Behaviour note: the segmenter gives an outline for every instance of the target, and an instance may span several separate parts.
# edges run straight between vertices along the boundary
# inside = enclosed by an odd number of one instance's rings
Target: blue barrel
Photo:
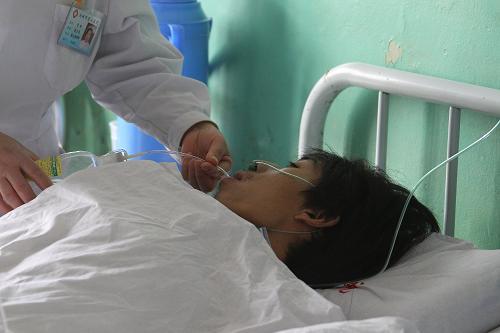
[[[208,78],[208,43],[212,20],[205,15],[198,0],[151,0],[151,5],[157,17],[161,33],[183,54],[184,58],[183,70],[182,75],[204,82],[206,85]],[[164,146],[153,137],[145,133],[133,124],[128,123],[119,117],[117,120],[117,132],[113,149],[123,148],[130,154],[143,151],[159,149],[164,149]]]

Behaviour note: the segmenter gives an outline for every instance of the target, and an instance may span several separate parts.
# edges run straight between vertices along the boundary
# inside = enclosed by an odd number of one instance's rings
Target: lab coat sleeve
[[[182,65],[182,56],[159,32],[156,20],[150,8],[148,0],[109,0],[108,16],[103,31],[99,48],[86,80],[95,100],[127,121],[135,123],[141,128],[154,136],[162,143],[176,150],[185,131],[197,122],[209,120],[210,105],[207,87],[201,82],[180,76]]]

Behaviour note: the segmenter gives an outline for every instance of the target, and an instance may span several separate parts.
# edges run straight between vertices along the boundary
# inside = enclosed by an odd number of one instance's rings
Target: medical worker
[[[0,0],[0,212],[5,213],[33,199],[34,195],[26,179],[32,179],[42,190],[51,185],[50,179],[42,173],[33,160],[61,153],[60,144],[56,135],[53,112],[48,111],[55,100],[85,80],[95,100],[113,112],[150,133],[171,149],[180,149],[204,158],[211,163],[191,160],[183,166],[183,175],[192,185],[204,191],[211,190],[215,185],[216,164],[229,170],[231,161],[224,137],[209,119],[209,99],[207,87],[200,82],[181,76],[182,55],[161,36],[154,16],[147,0],[89,0],[85,1],[59,0]],[[85,31],[94,33],[91,39]]]

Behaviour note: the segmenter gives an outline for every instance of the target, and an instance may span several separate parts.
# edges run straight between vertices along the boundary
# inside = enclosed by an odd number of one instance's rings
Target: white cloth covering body
[[[403,318],[397,317],[381,317],[356,321],[355,320],[345,321],[323,324],[314,325],[306,327],[287,330],[278,332],[279,333],[390,333],[388,332],[397,333],[419,333],[419,332],[414,323]]]
[[[148,161],[132,161],[87,170],[75,174],[41,193],[36,199],[0,218],[0,332],[151,332],[270,332],[345,319],[341,310],[296,278],[276,256],[255,227],[232,212],[208,195],[193,189],[183,181],[174,163],[164,166]]]
[[[90,58],[57,44],[57,40],[62,29],[72,0],[0,0],[0,131],[14,138],[41,156],[53,155],[59,152],[53,112],[47,110],[56,99],[75,87],[85,79],[96,101],[128,121],[133,122],[172,148],[177,148],[184,132],[196,122],[208,120],[209,110],[209,99],[206,86],[200,82],[179,76],[182,66],[182,55],[162,37],[157,27],[157,23],[147,0],[96,0],[96,9],[104,13],[106,18],[102,34]]]

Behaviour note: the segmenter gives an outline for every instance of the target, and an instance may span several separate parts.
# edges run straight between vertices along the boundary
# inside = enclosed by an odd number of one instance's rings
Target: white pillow
[[[484,332],[500,325],[500,250],[477,250],[468,242],[435,233],[411,250],[393,267],[381,274],[356,284],[357,288],[346,288],[322,290],[319,292],[328,299],[341,306],[348,319],[355,320],[381,316],[400,316],[414,321],[421,332]]]
[[[0,332],[121,332],[274,332],[279,330],[346,319],[339,307],[331,303],[296,278],[276,257],[256,228],[230,211],[214,199],[188,186],[179,175],[175,165],[165,168],[153,162],[136,161],[90,169],[74,175],[45,191],[33,201],[0,218]]]

